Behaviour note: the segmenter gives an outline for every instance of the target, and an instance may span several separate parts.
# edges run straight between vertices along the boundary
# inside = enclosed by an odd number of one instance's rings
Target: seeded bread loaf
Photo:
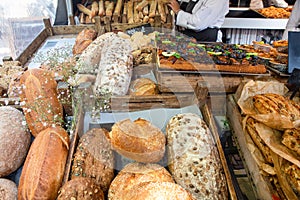
[[[12,181],[4,178],[0,178],[0,199],[3,200],[17,200],[17,185]]]
[[[109,189],[108,196],[109,200],[118,200],[122,199],[122,196],[130,190],[134,186],[144,182],[174,182],[174,181],[171,175],[164,167],[157,164],[149,163],[146,164],[142,163],[134,162],[136,163],[131,163],[126,165],[118,174],[113,180],[111,184]]]
[[[30,148],[23,167],[18,188],[18,200],[38,199],[41,200],[55,200],[57,197],[59,188],[61,187],[62,179],[63,179],[68,152],[69,146],[69,137],[66,131],[62,128],[57,126],[58,127],[51,127],[39,133],[33,142]]]
[[[167,139],[168,164],[169,170],[176,182],[191,193],[194,199],[228,199],[227,187],[225,178],[217,149],[215,145],[214,139],[209,130],[206,124],[198,115],[190,113],[186,113],[184,114],[179,114],[173,117],[169,122],[166,129]]]
[[[117,152],[123,156],[136,161],[141,162],[147,163],[156,162],[160,161],[164,156],[166,139],[164,134],[161,131],[161,130],[153,125],[149,121],[140,118],[132,122],[130,119],[127,119],[117,122],[112,126],[112,130],[109,134],[110,140],[113,147]]]
[[[110,144],[106,137],[110,133],[106,129],[98,128],[94,128],[85,133],[80,139],[79,143],[74,156],[71,175],[71,179],[75,179],[79,177],[86,177],[93,178],[96,184],[98,184],[105,193],[108,189],[110,184],[114,176],[114,157],[112,149]]]
[[[54,125],[61,125],[63,118],[63,110],[62,105],[59,101],[57,91],[57,84],[51,72],[46,70],[38,69],[29,69],[22,75],[20,79],[20,83],[22,87],[22,91],[20,95],[21,103],[25,116],[28,126],[32,134],[36,137],[38,133],[45,129]]]
[[[15,108],[8,106],[2,106],[0,109],[0,178],[8,175],[16,170],[21,166],[25,159],[30,145],[30,138],[31,136],[26,126],[25,117],[20,111]]]
[[[59,195],[57,199],[58,200],[104,200],[104,195],[99,185],[96,184],[94,179],[81,177],[69,181],[63,185],[59,191]]]

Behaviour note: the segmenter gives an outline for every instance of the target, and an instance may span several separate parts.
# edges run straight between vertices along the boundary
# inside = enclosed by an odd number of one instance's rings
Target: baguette
[[[101,17],[105,16],[104,1],[105,0],[100,0],[99,3],[99,8],[98,15]]]
[[[83,5],[81,4],[77,4],[77,6],[78,10],[87,15],[91,18],[92,18],[92,11]]]
[[[120,16],[123,3],[123,0],[117,0],[116,7],[115,5],[114,15],[119,16]]]
[[[156,16],[156,12],[157,4],[158,4],[157,0],[152,0],[150,4],[150,6],[149,17],[152,18]]]
[[[133,13],[134,23],[139,23],[140,20],[138,11],[134,8],[136,7],[138,3],[136,2],[133,3],[133,9],[134,7]]]
[[[161,17],[161,21],[165,23],[167,21],[167,17],[166,16],[164,4],[160,1],[158,3],[158,11]]]
[[[148,0],[142,0],[140,3],[139,2],[135,8],[137,11],[142,11],[144,7],[147,7],[149,3]]]
[[[111,17],[113,14],[114,6],[114,2],[110,2],[106,8],[106,12],[105,10],[106,14],[106,16]]]
[[[81,24],[85,24],[85,14],[84,13],[80,13],[79,16],[80,25]]]
[[[93,1],[92,5],[91,6],[92,16],[91,14],[92,19],[93,17],[98,15],[99,10],[99,6],[97,1]]]
[[[133,1],[131,0],[129,2],[128,0],[127,7],[127,19],[129,20],[127,20],[129,24],[133,24],[134,22],[133,6]]]
[[[67,133],[63,128],[59,127],[51,127],[41,132],[40,132],[33,142],[30,148],[23,167],[18,188],[18,200],[39,199],[55,200],[57,197],[59,189],[61,185],[65,169],[69,146],[69,137]]]
[[[144,7],[142,13],[143,11],[144,16],[148,16],[149,12],[149,8],[150,7],[146,6]]]

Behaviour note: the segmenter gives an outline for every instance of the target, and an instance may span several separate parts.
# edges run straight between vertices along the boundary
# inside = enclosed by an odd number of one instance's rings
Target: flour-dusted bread
[[[195,200],[189,192],[179,185],[175,183],[169,182],[145,182],[140,184],[136,185],[132,188],[126,193],[124,193],[123,197],[118,200]]]
[[[0,178],[0,199],[3,200],[17,200],[17,185],[12,181],[4,178]]]
[[[115,35],[113,32],[109,32],[99,36],[82,52],[75,66],[79,73],[90,73],[95,74],[98,68],[98,64],[99,64],[101,57],[102,48],[107,45],[111,45],[109,43],[109,38],[114,36]]]
[[[227,199],[228,197],[226,181],[223,171],[222,165],[219,156],[218,151],[215,145],[213,136],[211,134],[206,124],[198,115],[190,113],[186,113],[182,114],[179,114],[170,119],[166,129],[167,139],[168,167],[176,182],[191,193],[195,199]]]
[[[107,191],[112,180],[114,176],[114,157],[112,149],[110,144],[106,137],[110,133],[106,129],[100,128],[94,128],[87,132],[81,137],[74,156],[71,175],[71,179],[75,179],[79,177],[86,177],[93,178],[98,185],[100,186],[105,193]]]
[[[109,189],[108,196],[109,200],[118,200],[122,199],[122,196],[126,193],[133,187],[141,183],[148,182],[171,182],[175,183],[170,173],[162,166],[158,164],[150,163],[144,164],[146,163],[142,163],[134,162],[136,163],[131,163],[126,165],[118,174],[113,180],[111,184]]]
[[[20,96],[22,108],[23,109],[28,126],[32,134],[36,137],[38,133],[44,130],[49,127],[56,125],[61,125],[63,121],[63,108],[58,98],[57,89],[57,84],[52,73],[50,71],[41,69],[29,69],[20,77],[20,82],[22,89]]]
[[[104,200],[104,194],[99,185],[96,184],[94,179],[85,177],[81,177],[69,181],[64,184],[59,191],[59,195],[57,199],[58,200]]]
[[[110,37],[109,45],[105,45],[101,53],[101,59],[99,63],[97,76],[94,89],[94,93],[98,96],[108,93],[114,95],[123,95],[127,94],[131,79],[132,75],[133,65],[133,57],[131,52],[132,50],[130,40],[122,38],[115,34],[111,39]]]
[[[33,142],[30,148],[23,167],[18,188],[18,200],[38,199],[39,200],[55,200],[57,197],[59,188],[61,187],[62,180],[64,175],[65,167],[68,154],[69,146],[69,137],[66,131],[62,127],[56,126],[58,127],[51,127],[39,133]]]
[[[20,111],[15,108],[8,106],[2,106],[0,109],[0,178],[8,175],[16,170],[21,166],[25,159],[30,145],[30,140],[31,136],[27,128],[24,115]]]
[[[117,152],[123,156],[136,161],[141,162],[147,163],[156,162],[160,161],[164,156],[166,139],[165,136],[160,129],[151,124],[152,123],[144,119],[139,118],[138,120],[132,121],[129,119],[122,120],[114,124],[110,133],[109,134],[110,140],[113,147]]]

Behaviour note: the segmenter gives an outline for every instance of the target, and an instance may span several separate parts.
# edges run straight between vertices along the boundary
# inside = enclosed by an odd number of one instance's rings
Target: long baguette
[[[157,0],[152,0],[150,4],[150,9],[149,16],[150,18],[155,17],[156,14]]]
[[[116,7],[115,5],[114,15],[120,16],[123,3],[123,0],[117,0]]]
[[[83,5],[81,4],[77,4],[77,8],[80,9],[78,10],[85,14],[89,16],[91,19],[92,15],[92,11]]]
[[[144,16],[147,16],[149,13],[149,9],[148,5],[144,7],[142,13],[143,11]]]
[[[112,17],[111,16],[113,15],[114,3],[115,2],[110,2],[106,8],[106,16]]]
[[[140,20],[138,11],[135,9],[138,3],[136,2],[133,3],[133,9],[134,7],[133,13],[134,23],[138,23]]]
[[[161,21],[165,23],[167,20],[165,10],[164,4],[160,1],[158,3],[158,11],[161,17]]]
[[[99,6],[97,1],[93,1],[93,2],[91,6],[92,16],[91,14],[92,18],[93,18],[93,17],[98,15],[99,10]]]
[[[127,15],[128,23],[130,24],[134,23],[134,19],[133,8],[133,1],[128,1],[127,6],[128,10],[127,8]]]
[[[102,17],[103,16],[105,16],[104,2],[104,0],[100,0],[99,3],[99,8],[98,15]]]
[[[148,0],[144,0],[140,2],[140,4],[139,2],[135,8],[136,10],[141,11],[142,11],[144,7],[145,7],[149,4]]]

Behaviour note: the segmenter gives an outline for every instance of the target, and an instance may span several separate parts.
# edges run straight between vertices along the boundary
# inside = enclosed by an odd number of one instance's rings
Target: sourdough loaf
[[[136,185],[146,182],[174,182],[174,181],[171,175],[164,167],[157,164],[151,163],[147,163],[147,164],[135,162],[136,163],[131,163],[126,165],[118,174],[113,180],[111,184],[109,189],[108,196],[109,200],[118,200],[122,199],[124,193],[128,193],[130,189]]]
[[[123,156],[136,161],[141,162],[147,163],[156,162],[160,161],[164,156],[166,139],[164,134],[161,131],[161,130],[153,125],[149,121],[140,118],[132,122],[130,119],[127,119],[117,122],[112,126],[112,130],[109,134],[110,140],[113,147],[117,152]]]
[[[194,200],[190,193],[178,184],[170,182],[144,182],[133,187],[126,193],[124,193],[122,198],[120,199],[123,200]]]
[[[96,184],[94,179],[81,177],[80,178],[74,179],[69,181],[62,186],[58,193],[59,193],[57,200],[73,200],[71,199],[78,200],[104,200],[104,194],[99,185]]]
[[[39,133],[33,142],[30,148],[23,167],[18,188],[18,199],[21,200],[35,199],[44,200],[52,200],[56,199],[60,187],[62,182],[63,177],[68,153],[69,145],[69,137],[66,131],[62,127],[56,126],[58,127],[51,127]]]
[[[158,90],[155,82],[148,78],[139,78],[131,82],[129,89],[129,94],[133,96],[139,96],[154,95],[158,94]]]
[[[80,32],[77,36],[75,42],[75,43],[72,50],[73,55],[81,54],[84,50],[85,49],[90,45],[97,36],[97,32],[95,30],[91,29],[88,29],[86,28]]]
[[[25,117],[20,111],[15,108],[8,106],[2,106],[0,109],[0,169],[0,177],[6,176],[18,169],[21,166],[25,159],[30,145],[30,139],[31,135],[26,127]]]
[[[63,118],[63,109],[61,104],[58,99],[57,94],[57,84],[52,75],[51,72],[45,70],[39,69],[29,69],[21,76],[20,83],[22,87],[22,91],[20,95],[21,103],[23,110],[25,114],[26,121],[31,132],[35,137],[40,132],[45,129],[54,125],[61,125]]]
[[[71,179],[75,179],[79,177],[86,177],[93,178],[98,185],[100,186],[105,193],[107,191],[112,180],[114,176],[114,157],[112,149],[110,144],[106,137],[109,133],[106,129],[98,128],[94,128],[85,133],[81,138],[78,145],[74,156],[71,175]]]
[[[12,181],[8,179],[0,178],[0,199],[3,200],[17,200],[17,185]]]
[[[191,193],[194,199],[227,199],[227,195],[228,197],[226,182],[219,156],[218,151],[215,145],[214,140],[206,124],[198,115],[190,113],[186,113],[182,114],[179,114],[170,119],[166,129],[167,139],[168,167],[176,182]]]

